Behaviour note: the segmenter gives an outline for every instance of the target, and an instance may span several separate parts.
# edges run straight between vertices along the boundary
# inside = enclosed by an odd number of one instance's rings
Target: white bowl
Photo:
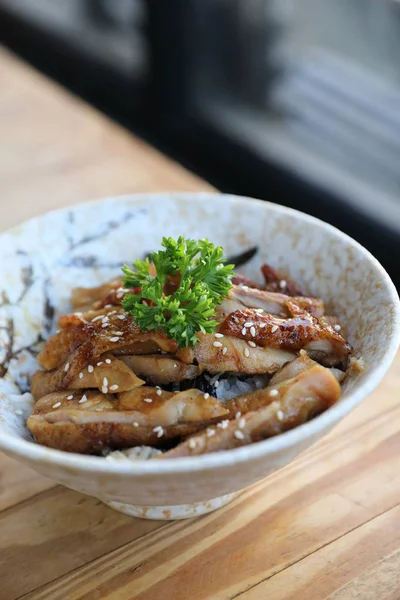
[[[66,486],[101,499],[114,508],[136,516],[166,519],[190,517],[210,511],[228,502],[240,491],[288,463],[302,451],[324,435],[368,395],[381,380],[393,359],[399,344],[400,316],[397,292],[384,269],[364,248],[336,229],[307,215],[266,202],[216,194],[188,194],[182,193],[127,196],[107,199],[50,213],[27,222],[0,236],[0,298],[3,302],[0,311],[0,360],[7,371],[0,380],[0,446],[7,454]],[[112,462],[103,458],[61,452],[35,444],[24,424],[31,410],[31,396],[22,393],[28,389],[28,377],[35,369],[34,351],[41,339],[48,337],[56,316],[67,311],[70,289],[77,285],[93,285],[114,276],[122,263],[131,261],[145,252],[157,248],[163,235],[179,236],[204,237],[224,246],[227,254],[235,253],[254,245],[259,245],[260,252],[243,271],[250,277],[260,278],[259,267],[265,261],[285,271],[315,294],[323,297],[331,311],[347,325],[349,340],[365,364],[365,370],[347,381],[340,402],[318,417],[291,431],[265,441],[233,450],[196,457],[173,459],[168,461]],[[13,338],[9,348],[10,332]]]

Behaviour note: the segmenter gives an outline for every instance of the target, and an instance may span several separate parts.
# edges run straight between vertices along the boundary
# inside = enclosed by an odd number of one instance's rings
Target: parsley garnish
[[[123,281],[124,288],[141,288],[139,293],[127,293],[122,302],[124,309],[133,316],[142,331],[161,330],[170,338],[175,339],[180,347],[193,346],[198,342],[197,332],[212,333],[218,323],[214,320],[215,308],[228,294],[232,286],[230,279],[235,265],[224,265],[223,247],[217,247],[205,239],[197,241],[189,239],[185,239],[181,236],[176,240],[169,238],[163,238],[162,243],[163,250],[151,253],[151,262],[148,258],[144,261],[137,260],[133,265],[134,269],[124,265],[122,269],[124,274]],[[156,275],[150,275],[150,262],[154,264]]]

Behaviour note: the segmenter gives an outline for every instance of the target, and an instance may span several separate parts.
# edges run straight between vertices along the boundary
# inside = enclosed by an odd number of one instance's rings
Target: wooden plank
[[[0,511],[25,500],[45,490],[55,486],[54,482],[38,474],[29,468],[28,468],[0,452]]]
[[[4,49],[0,49],[0,79],[2,83],[0,98],[0,179],[4,207],[12,205],[13,211],[4,210],[0,212],[0,228],[5,229],[27,218],[63,206],[105,196],[138,192],[173,191],[186,190],[190,191],[211,190],[211,186],[144,143],[94,109],[19,61]]]
[[[397,453],[400,440],[399,428],[400,406],[376,418],[376,423],[368,422],[344,434],[342,439],[321,446],[318,453],[313,450],[305,453],[296,461],[246,493],[232,504],[221,511],[197,520],[184,523],[174,523],[128,544],[112,553],[57,580],[27,597],[37,600],[50,597],[54,600],[61,600],[66,597],[72,600],[97,598],[151,600],[165,599],[182,600],[225,599],[234,597],[268,577],[272,576],[384,512],[397,505],[400,482]]]
[[[351,599],[370,600],[398,600],[400,596],[400,505],[397,506],[351,532],[285,570],[261,583],[250,590],[235,597],[241,600],[258,600],[263,597],[272,600],[291,600],[296,597],[311,600],[347,600]]]
[[[165,525],[164,522],[134,519],[111,510],[98,500],[58,486],[0,514],[0,562],[1,586],[0,599],[12,600],[71,570],[86,564],[123,545]]]

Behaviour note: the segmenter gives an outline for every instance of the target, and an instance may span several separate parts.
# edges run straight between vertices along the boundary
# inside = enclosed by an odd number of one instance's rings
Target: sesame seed
[[[217,338],[223,338],[224,336],[224,335],[220,333],[216,333],[213,335]]]
[[[265,311],[261,308],[257,308],[256,310],[255,308],[255,312],[259,314],[263,313]]]
[[[84,375],[83,376],[83,372],[80,372],[79,374],[79,378],[82,379]]]
[[[195,448],[197,444],[196,440],[192,438],[193,439],[189,439],[188,446],[189,444],[189,448],[193,449]]]
[[[79,399],[79,403],[85,403],[88,399],[86,395],[84,394],[80,400]]]
[[[70,363],[68,361],[65,365],[64,370],[66,372],[68,371],[70,367]]]
[[[108,388],[105,386],[103,386],[101,390],[103,394],[107,394],[108,392]]]
[[[74,315],[78,317],[80,317],[84,314],[81,312],[75,312]]]
[[[239,410],[237,413],[236,411],[235,418],[235,419],[239,419],[241,417],[241,413]]]
[[[110,388],[109,387],[110,391],[114,391],[118,389],[120,387],[116,384],[113,384]]]
[[[274,389],[273,389],[269,391],[269,396],[274,397],[278,395],[279,394],[278,390]]]
[[[103,361],[101,361],[97,363],[98,368],[99,367],[103,365],[104,364]]]
[[[279,409],[276,413],[277,418],[279,421],[283,421],[284,417],[284,415],[282,411],[280,410]]]
[[[245,436],[244,436],[243,432],[242,432],[238,430],[237,429],[234,433],[234,437],[240,440],[243,440]]]
[[[252,337],[255,337],[256,333],[255,327],[253,325],[250,329],[250,333]]]
[[[250,353],[249,354],[249,349],[246,347],[244,350],[244,355],[246,358],[249,357]]]
[[[104,315],[100,315],[96,316],[96,317],[92,319],[92,323],[93,323],[104,318]]]
[[[273,333],[277,331],[278,330],[278,326],[277,325],[273,325],[271,329],[271,333]]]
[[[124,296],[124,292],[122,291],[118,291],[116,294],[116,298],[119,299],[120,299]]]
[[[126,316],[124,315],[119,315],[116,317],[120,320],[125,320],[126,318]]]
[[[243,285],[241,286],[244,291],[248,291],[249,289],[250,288],[246,285]]]
[[[174,368],[178,368],[178,366],[175,362],[174,364]]]
[[[222,347],[222,343],[220,342],[215,341],[214,343],[213,341],[213,346],[217,348],[220,347]]]
[[[247,322],[244,324],[244,328],[250,328],[255,324],[252,322]]]
[[[341,326],[339,324],[335,324],[337,325],[334,325],[334,329],[337,331],[340,331],[341,330]]]
[[[102,328],[107,328],[109,325],[109,323],[107,322],[104,323],[103,321]]]
[[[15,409],[15,413],[17,416],[21,416],[23,413],[23,411],[21,409],[17,409],[16,411]]]
[[[54,409],[59,408],[57,407],[61,406],[61,402],[59,402],[55,403],[52,407]]]
[[[111,364],[112,360],[111,362],[111,359],[108,358],[105,360],[106,364]]]
[[[153,428],[153,430],[156,434],[157,432],[157,437],[160,438],[164,435],[164,430],[162,426],[157,426]]]
[[[215,435],[215,433],[216,433],[214,429],[207,429],[207,437],[211,437]]]
[[[109,322],[109,317],[107,316],[103,316],[102,321],[103,323],[108,322]]]
[[[114,331],[115,335],[122,336],[123,334],[123,332],[119,331],[115,331],[115,333]]]
[[[249,346],[254,348],[256,347],[256,343],[251,340],[250,340],[247,342]]]
[[[259,322],[259,328],[264,328],[266,327],[266,323],[265,322],[261,322],[260,324]]]
[[[110,316],[116,314],[117,311],[115,310],[111,311],[110,311],[107,316]]]
[[[226,429],[227,428],[229,424],[229,420],[225,420],[221,421],[221,422],[217,424],[217,428],[218,427],[222,429]]]
[[[107,304],[106,303],[105,308],[112,308],[112,304]]]
[[[163,395],[162,394],[162,390],[161,389],[157,389],[156,394],[159,396]]]
[[[246,335],[247,331],[246,333],[246,329],[244,326],[241,332],[243,336]]]
[[[286,280],[281,280],[279,284],[279,287],[282,289],[286,288],[287,284]]]
[[[137,422],[133,422],[133,427],[139,427],[139,423]]]
[[[227,352],[228,348],[226,347],[224,347],[222,352],[224,356]]]
[[[210,396],[210,394],[209,393],[205,393],[204,395],[204,399],[208,399]]]
[[[242,418],[238,421],[238,425],[239,429],[244,429],[244,428],[246,424],[246,420],[243,418]]]
[[[87,365],[89,366],[87,368],[89,373],[93,373],[94,369],[95,368],[91,365]]]
[[[214,386],[216,389],[219,385],[219,381],[217,381],[219,380],[215,381]]]
[[[144,398],[144,402],[148,403],[152,403],[152,398]]]
[[[103,380],[103,385],[104,387],[108,387],[108,381],[107,377],[104,377]]]
[[[113,342],[118,342],[120,338],[117,336],[110,338],[110,340],[108,341]]]
[[[73,395],[69,395],[68,397],[67,395],[67,400],[72,400],[73,399]]]

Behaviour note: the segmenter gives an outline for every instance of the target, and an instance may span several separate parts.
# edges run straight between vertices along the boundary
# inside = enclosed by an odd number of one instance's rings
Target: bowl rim
[[[319,416],[308,422],[282,434],[253,444],[230,450],[190,457],[175,458],[164,461],[146,461],[130,462],[108,461],[101,457],[66,452],[46,447],[18,437],[8,432],[3,432],[0,438],[0,450],[22,462],[27,459],[32,466],[43,463],[47,463],[80,472],[91,472],[104,475],[149,476],[204,471],[230,466],[270,456],[300,445],[305,441],[332,427],[353,409],[377,387],[392,363],[400,344],[400,303],[397,291],[386,270],[370,252],[352,238],[335,227],[303,212],[268,201],[217,192],[150,192],[109,196],[64,207],[38,215],[1,233],[0,236],[12,233],[24,224],[43,218],[47,215],[75,211],[87,206],[112,202],[129,201],[133,203],[139,203],[151,198],[160,200],[166,197],[188,203],[199,202],[200,199],[223,203],[228,201],[241,206],[253,205],[288,216],[293,217],[307,224],[319,227],[342,239],[355,248],[378,272],[388,295],[388,301],[394,308],[393,330],[381,361],[369,371],[363,382],[346,398],[340,401]]]

